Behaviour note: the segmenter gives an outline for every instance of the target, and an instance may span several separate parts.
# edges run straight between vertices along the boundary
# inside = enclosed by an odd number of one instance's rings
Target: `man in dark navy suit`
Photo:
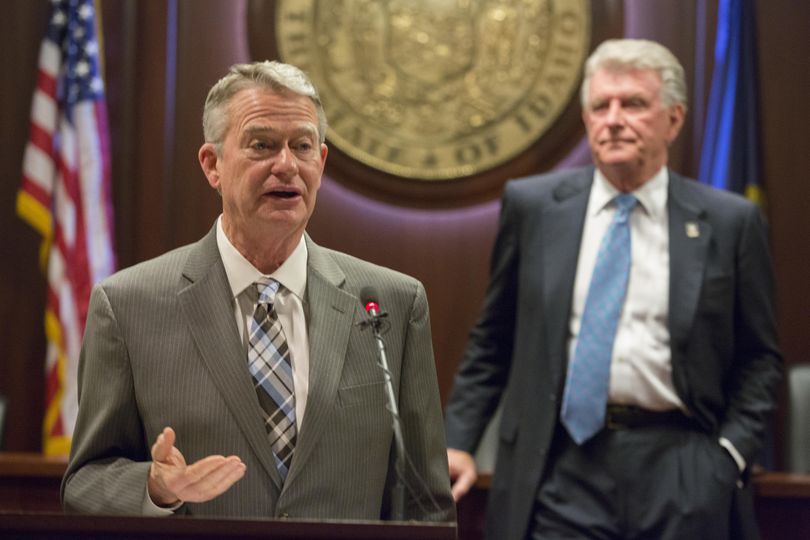
[[[495,471],[489,495],[486,535],[491,540],[576,538],[723,539],[739,531],[739,509],[749,468],[760,449],[782,369],[774,322],[773,279],[766,229],[758,208],[743,197],[709,188],[668,169],[668,150],[683,125],[687,102],[683,68],[665,47],[645,40],[614,40],[603,43],[588,59],[582,89],[583,116],[595,166],[522,179],[507,183],[483,312],[471,335],[447,408],[448,456],[457,500],[477,478],[472,455],[498,403],[503,406]]]

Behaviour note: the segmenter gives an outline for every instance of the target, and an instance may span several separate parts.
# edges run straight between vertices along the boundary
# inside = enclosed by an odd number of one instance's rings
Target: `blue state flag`
[[[702,182],[716,187],[741,193],[758,204],[762,202],[760,167],[756,47],[756,20],[753,0],[720,0],[718,10],[718,23],[715,50],[715,62],[711,85],[698,178]]]

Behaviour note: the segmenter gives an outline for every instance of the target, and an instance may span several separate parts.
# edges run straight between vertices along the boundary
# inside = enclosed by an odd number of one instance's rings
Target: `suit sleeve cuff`
[[[159,517],[170,516],[174,514],[176,510],[182,506],[183,502],[179,501],[170,507],[162,507],[155,504],[151,499],[148,492],[148,486],[145,486],[142,507],[142,515],[148,517]]]

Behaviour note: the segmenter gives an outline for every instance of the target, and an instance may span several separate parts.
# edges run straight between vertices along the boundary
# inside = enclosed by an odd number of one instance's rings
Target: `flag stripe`
[[[42,43],[40,49],[38,69],[42,73],[49,76],[53,81],[57,78],[62,59],[62,50],[56,43],[46,38]],[[58,10],[60,8],[54,8]]]
[[[53,142],[53,133],[42,128],[39,124],[32,122],[29,127],[29,143],[41,151],[46,155],[46,159],[50,160],[49,154],[52,148]],[[49,176],[47,178],[52,179],[52,173],[49,172]]]
[[[29,144],[26,149],[23,166],[23,174],[26,179],[36,185],[39,190],[43,192],[49,200],[51,193],[54,180],[54,175],[55,165],[50,155],[44,151],[35,144]]]
[[[52,216],[47,206],[46,206],[31,193],[33,188],[29,186],[28,187],[24,181],[23,186],[17,196],[16,207],[17,214],[45,238],[50,236],[52,228]]]
[[[58,105],[55,99],[55,91],[51,93],[40,87],[34,93],[32,104],[32,123],[36,125],[45,131],[51,136],[55,130],[58,114]],[[41,77],[41,79],[47,81],[48,77]]]

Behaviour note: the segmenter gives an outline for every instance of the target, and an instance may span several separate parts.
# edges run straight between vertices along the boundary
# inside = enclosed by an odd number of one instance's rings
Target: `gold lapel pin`
[[[685,222],[685,230],[687,237],[692,238],[697,238],[700,236],[699,225],[695,222]]]

